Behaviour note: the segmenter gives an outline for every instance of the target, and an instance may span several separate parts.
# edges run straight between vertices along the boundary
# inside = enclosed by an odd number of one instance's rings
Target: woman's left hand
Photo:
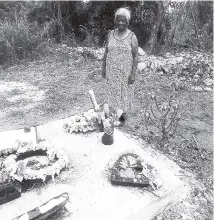
[[[135,81],[135,76],[131,74],[129,77],[128,82],[129,85],[134,83]]]

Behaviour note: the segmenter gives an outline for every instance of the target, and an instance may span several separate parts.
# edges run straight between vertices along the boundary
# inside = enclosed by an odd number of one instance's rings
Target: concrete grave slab
[[[115,128],[115,142],[111,145],[103,145],[101,141],[102,133],[76,134],[69,134],[64,132],[63,125],[67,119],[63,119],[46,124],[37,127],[39,138],[44,139],[49,144],[65,150],[70,159],[71,166],[70,170],[62,172],[60,176],[39,189],[33,189],[29,192],[23,193],[21,197],[4,205],[0,206],[0,213],[1,219],[9,220],[18,216],[40,205],[50,199],[64,192],[68,192],[71,203],[68,208],[70,215],[66,217],[62,217],[61,220],[65,220],[69,219],[76,220],[86,219],[101,220],[122,220],[137,210],[146,206],[157,199],[155,195],[145,190],[129,187],[113,186],[110,181],[111,169],[120,155],[127,153],[133,153],[142,157],[147,164],[151,164],[158,172],[163,184],[156,192],[157,195],[162,196],[185,183],[177,176],[181,170],[175,163],[145,144],[120,131]],[[16,144],[16,140],[27,141],[31,141],[35,142],[35,133],[33,127],[29,133],[25,133],[24,130],[17,130],[0,132],[0,150],[4,148],[11,147]]]

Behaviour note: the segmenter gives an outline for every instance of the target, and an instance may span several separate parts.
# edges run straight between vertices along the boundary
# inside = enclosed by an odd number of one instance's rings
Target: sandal
[[[122,114],[119,118],[120,126],[124,126],[126,121],[127,121],[128,118],[127,113],[122,113]]]
[[[122,114],[119,119],[120,122],[124,122],[124,124],[126,120],[127,122],[128,117],[127,113],[122,113]]]

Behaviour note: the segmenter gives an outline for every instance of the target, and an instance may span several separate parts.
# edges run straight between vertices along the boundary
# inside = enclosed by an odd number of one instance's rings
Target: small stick
[[[196,137],[195,137],[193,133],[192,136],[196,145],[198,150],[200,154],[202,159],[210,160],[206,157],[208,156],[203,154],[206,153],[206,151],[204,152],[203,146],[202,148],[201,146],[198,142]],[[197,161],[198,163],[198,160],[196,157]]]
[[[39,142],[39,138],[38,135],[37,126],[33,127],[35,128],[35,132],[36,140],[36,144],[40,143]]]
[[[93,90],[89,90],[89,96],[90,94],[91,101],[93,105],[94,109],[96,112],[99,111],[100,108],[98,104],[97,103]]]
[[[193,133],[192,135],[193,139],[196,145],[197,149],[199,149],[200,152],[200,150],[199,145],[197,140],[195,136],[194,135]]]
[[[188,177],[192,177],[192,176],[184,174],[175,174],[175,176],[181,176]]]

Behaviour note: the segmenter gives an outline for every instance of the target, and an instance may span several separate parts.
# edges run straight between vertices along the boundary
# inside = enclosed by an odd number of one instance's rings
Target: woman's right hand
[[[103,68],[102,71],[102,77],[105,78],[106,78],[106,68]]]

